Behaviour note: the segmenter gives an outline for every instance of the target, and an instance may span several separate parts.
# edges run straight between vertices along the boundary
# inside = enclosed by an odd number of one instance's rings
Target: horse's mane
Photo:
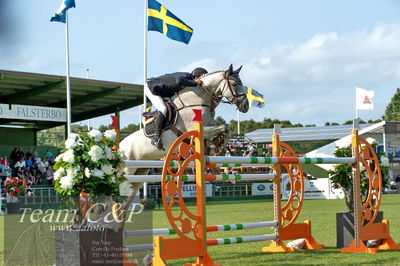
[[[225,72],[225,70],[220,70],[212,72],[204,74],[199,78],[201,79],[210,75],[216,74],[221,72]]]

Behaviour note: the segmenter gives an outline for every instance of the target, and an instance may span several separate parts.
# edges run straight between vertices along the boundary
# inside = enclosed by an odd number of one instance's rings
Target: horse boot
[[[162,112],[158,111],[157,110],[156,120],[155,118],[154,124],[156,128],[156,131],[154,136],[152,139],[151,143],[155,146],[157,147],[157,149],[165,151],[165,150],[162,143],[161,136],[165,120],[165,117]]]

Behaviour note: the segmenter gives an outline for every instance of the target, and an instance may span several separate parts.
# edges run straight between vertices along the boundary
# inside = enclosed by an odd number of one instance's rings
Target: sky
[[[355,86],[375,91],[374,111],[359,111],[359,116],[364,120],[381,118],[400,81],[400,0],[282,0],[278,1],[266,0],[235,1],[231,0],[162,0],[158,1],[195,30],[188,45],[171,40],[156,32],[148,32],[148,77],[179,71],[191,71],[200,65],[210,71],[227,69],[232,62],[235,68],[242,65],[241,78],[244,84],[263,93],[266,104],[264,109],[251,108],[247,114],[240,114],[240,120],[251,119],[259,121],[265,118],[288,120],[294,123],[323,125],[327,121],[342,123],[355,117]],[[71,77],[86,77],[88,68],[90,79],[143,84],[143,26],[144,5],[143,0],[75,0],[77,7],[69,11]],[[48,22],[59,6],[62,0],[0,0],[0,69],[48,74],[65,75],[65,35],[64,24]],[[139,122],[139,108],[133,108],[121,113],[121,126]],[[217,109],[217,114],[227,120],[236,119],[236,108],[224,104]],[[92,126],[112,123],[108,115],[90,121]]]

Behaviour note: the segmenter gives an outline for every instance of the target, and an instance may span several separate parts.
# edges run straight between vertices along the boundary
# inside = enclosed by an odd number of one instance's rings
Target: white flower
[[[104,177],[104,172],[102,170],[95,168],[92,173],[92,176],[95,176],[100,178],[101,179],[105,178]]]
[[[63,154],[59,154],[55,159],[56,163],[57,162],[61,159],[63,158]]]
[[[109,147],[105,147],[105,151],[107,159],[109,160],[113,160],[115,157],[115,155]]]
[[[127,181],[124,182],[119,185],[120,195],[123,196],[129,196],[131,195],[133,191],[131,187],[129,182]]]
[[[70,149],[68,150],[67,151],[63,153],[63,161],[67,162],[71,164],[73,164],[75,161],[74,153],[73,150]]]
[[[100,131],[96,129],[93,129],[89,132],[89,136],[94,138],[96,141],[100,141],[101,140],[103,136],[101,132]]]
[[[91,158],[92,161],[97,161],[103,158],[104,157],[104,153],[103,149],[99,146],[97,145],[93,145],[88,153]]]
[[[111,181],[115,183],[116,181],[115,175],[111,176]]]
[[[92,173],[89,168],[85,168],[85,175],[87,178],[91,178],[90,177]]]
[[[119,178],[123,176],[127,171],[127,168],[119,168],[117,172],[117,178]]]
[[[101,165],[101,169],[106,175],[110,175],[115,172],[114,171],[114,170],[112,166],[105,164],[106,165]]]
[[[60,177],[65,175],[65,169],[61,167],[59,169],[54,172],[54,180],[58,180]]]
[[[104,136],[112,140],[113,141],[115,141],[117,137],[117,132],[114,130],[107,130],[106,132],[105,130]]]
[[[77,146],[80,139],[79,135],[74,133],[71,133],[67,140],[65,142],[65,146],[67,149],[71,149]],[[78,138],[78,141],[75,140]]]
[[[67,174],[67,176],[71,178],[72,179],[77,176],[79,169],[79,168],[72,167],[68,167],[66,170]]]
[[[61,176],[60,183],[60,187],[63,189],[72,189],[73,185],[73,178],[72,178],[69,176],[63,176],[62,178]]]

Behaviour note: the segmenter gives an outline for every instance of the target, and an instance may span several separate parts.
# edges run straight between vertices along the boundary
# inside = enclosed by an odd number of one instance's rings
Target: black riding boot
[[[156,131],[155,135],[152,139],[152,144],[157,147],[157,149],[161,150],[165,150],[162,143],[161,136],[161,135],[165,120],[165,117],[162,112],[158,111],[157,112],[156,120],[154,122],[156,127]]]

